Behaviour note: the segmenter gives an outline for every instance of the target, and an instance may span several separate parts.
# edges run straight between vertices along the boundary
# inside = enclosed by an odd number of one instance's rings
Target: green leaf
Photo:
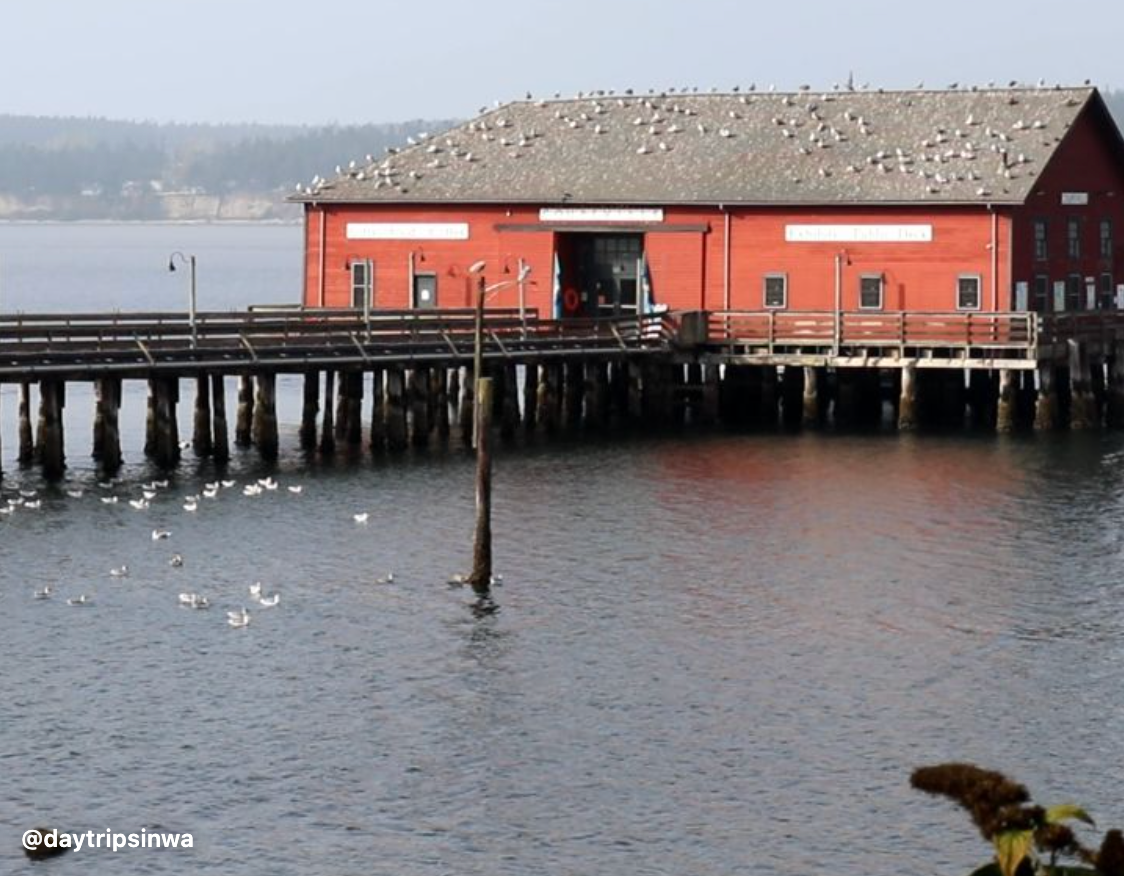
[[[1048,823],[1058,823],[1072,819],[1078,820],[1095,827],[1095,822],[1087,813],[1084,809],[1074,804],[1061,804],[1047,808],[1045,817]]]
[[[1033,830],[1012,830],[996,834],[993,840],[996,851],[996,858],[1002,876],[1014,876],[1021,862],[1030,853],[1033,843]]]

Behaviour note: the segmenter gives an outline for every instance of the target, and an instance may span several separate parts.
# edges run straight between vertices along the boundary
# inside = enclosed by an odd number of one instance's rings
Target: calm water
[[[181,874],[819,874],[963,873],[986,854],[965,817],[907,788],[912,766],[956,757],[1011,771],[1048,803],[1079,799],[1106,827],[1124,823],[1118,780],[1124,740],[1117,724],[1124,701],[1124,584],[1121,576],[1124,438],[1098,435],[1003,439],[965,436],[725,435],[523,446],[499,454],[495,497],[499,615],[474,618],[467,594],[444,583],[466,565],[472,513],[472,461],[456,447],[378,463],[362,458],[321,467],[296,453],[294,386],[285,385],[280,490],[249,499],[236,487],[186,513],[181,500],[216,475],[190,459],[146,512],[125,505],[152,476],[138,454],[141,395],[125,396],[127,468],[119,482],[101,489],[87,461],[89,397],[69,396],[70,489],[86,490],[77,500],[7,463],[0,494],[39,488],[44,505],[0,518],[0,871]],[[16,263],[79,276],[86,256],[59,254],[57,239],[105,256],[122,288],[144,288],[127,253],[156,254],[155,284],[168,248],[222,251],[250,277],[273,274],[275,286],[223,290],[233,307],[297,285],[299,234],[293,228],[0,228],[0,301],[20,300]],[[88,851],[48,866],[26,864],[17,846],[23,829],[45,822],[73,830],[191,830],[194,851]],[[248,630],[229,629],[224,610],[246,605],[253,580],[283,594],[278,608],[255,610]],[[228,470],[239,486],[268,473],[247,453]],[[206,593],[216,605],[209,613],[178,608],[178,592]],[[12,450],[11,396],[4,397],[4,453]],[[86,608],[67,607],[65,596],[93,593]],[[50,583],[57,597],[38,602],[32,591]],[[90,301],[110,293],[88,276]],[[149,537],[156,526],[174,531],[166,542]],[[107,575],[127,562],[129,578]]]

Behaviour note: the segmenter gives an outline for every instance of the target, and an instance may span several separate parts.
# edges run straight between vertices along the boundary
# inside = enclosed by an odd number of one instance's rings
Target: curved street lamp
[[[191,343],[192,347],[196,346],[197,340],[196,315],[196,255],[186,255],[182,252],[176,251],[170,255],[168,263],[168,272],[176,272],[176,263],[177,257],[181,263],[189,268],[189,304],[188,317],[191,334]]]

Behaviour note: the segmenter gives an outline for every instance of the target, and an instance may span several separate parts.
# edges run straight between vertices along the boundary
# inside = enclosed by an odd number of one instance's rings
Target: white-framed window
[[[1051,288],[1049,277],[1043,274],[1038,274],[1034,276],[1033,291],[1033,296],[1032,309],[1038,312],[1049,312],[1051,309]]]
[[[764,307],[770,309],[783,309],[787,307],[787,275],[782,273],[772,273],[764,275],[763,282],[763,297]]]
[[[1110,261],[1113,257],[1113,223],[1111,218],[1103,218],[1100,223],[1100,258]]]
[[[957,284],[956,309],[961,310],[979,310],[981,303],[981,289],[982,283],[980,275],[968,274],[963,274],[958,277]]]
[[[1099,308],[1105,310],[1114,309],[1115,303],[1115,295],[1114,278],[1111,273],[1101,273],[1099,283]]]
[[[351,281],[351,306],[355,308],[363,308],[368,303],[374,305],[373,292],[373,262],[369,260],[355,260],[350,263]]]
[[[859,298],[859,305],[860,309],[878,310],[883,308],[883,295],[884,279],[882,274],[865,274],[860,277]]]
[[[1046,219],[1037,219],[1033,221],[1034,243],[1034,258],[1039,261],[1044,261],[1048,259],[1049,252],[1048,247],[1048,224]]]
[[[1082,225],[1080,217],[1069,217],[1067,221],[1067,247],[1068,257],[1072,260],[1076,260],[1081,258],[1081,243]]]

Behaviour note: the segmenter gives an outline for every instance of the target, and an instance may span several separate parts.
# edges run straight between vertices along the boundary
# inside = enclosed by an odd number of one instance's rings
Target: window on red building
[[[883,275],[868,274],[860,277],[860,298],[859,303],[860,309],[881,309],[883,305]]]
[[[1083,282],[1081,274],[1071,274],[1067,276],[1066,287],[1066,311],[1074,311],[1083,309]]]
[[[977,275],[961,275],[957,282],[957,300],[956,307],[960,310],[976,310],[980,309],[981,293],[981,277]]]
[[[1034,234],[1034,254],[1036,260],[1044,261],[1048,259],[1048,224],[1046,220],[1042,219],[1034,220],[1033,226]]]
[[[767,274],[764,278],[763,292],[764,296],[764,307],[769,308],[784,309],[787,305],[787,276],[783,274]]]
[[[1113,226],[1112,219],[1101,219],[1100,226],[1100,255],[1102,259],[1111,260],[1113,257]]]
[[[1081,220],[1076,217],[1070,217],[1067,221],[1067,247],[1068,257],[1075,260],[1081,258]]]
[[[1050,303],[1050,284],[1048,275],[1039,274],[1034,276],[1032,309],[1037,312],[1048,312],[1051,310]]]
[[[1106,310],[1114,308],[1114,282],[1112,273],[1103,273],[1100,275],[1099,292],[1099,307]]]
[[[365,302],[373,303],[372,295],[373,283],[373,264],[369,259],[351,262],[351,306],[355,308],[361,308],[365,306]]]

